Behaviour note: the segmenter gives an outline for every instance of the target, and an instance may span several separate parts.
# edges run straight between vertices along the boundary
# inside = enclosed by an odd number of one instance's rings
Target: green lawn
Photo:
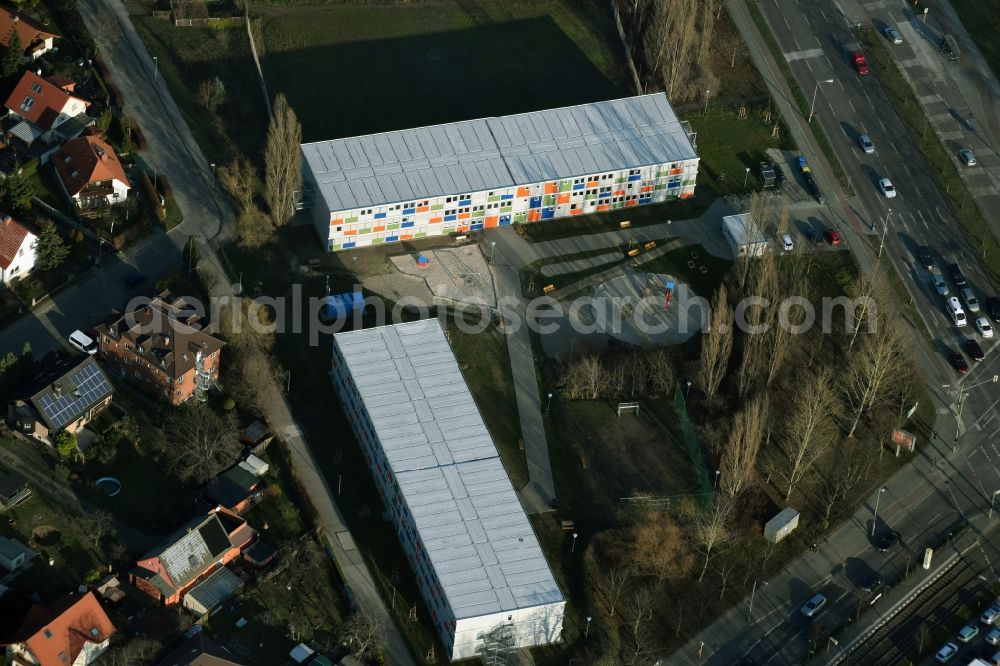
[[[710,298],[729,270],[733,262],[710,255],[701,245],[691,245],[672,250],[661,256],[640,264],[637,268],[645,272],[649,272],[674,275],[690,286],[696,294]],[[694,267],[690,266],[688,262],[694,262]],[[700,270],[704,267],[705,271]]]
[[[245,26],[217,27],[175,27],[168,21],[137,14],[131,16],[137,31],[151,54],[157,57],[158,74],[166,80],[172,96],[208,161],[219,164],[228,163],[239,151],[258,161],[267,125],[267,117],[259,84],[251,55]],[[215,77],[221,78],[226,90],[226,98],[219,110],[220,117],[227,119],[224,125],[197,101],[198,84]]]
[[[601,0],[507,0],[502,3],[476,3],[449,0],[431,3],[396,4],[389,12],[384,6],[358,4],[284,7],[277,9],[255,7],[263,17],[264,51],[262,66],[271,93],[284,92],[302,121],[305,141],[311,141],[549,108],[624,96],[630,93],[619,83],[624,80],[610,12]]]
[[[996,39],[997,31],[1000,27],[1000,0],[952,0],[952,6],[958,15],[964,27],[973,38],[979,50],[995,74],[1000,76],[1000,42]]]

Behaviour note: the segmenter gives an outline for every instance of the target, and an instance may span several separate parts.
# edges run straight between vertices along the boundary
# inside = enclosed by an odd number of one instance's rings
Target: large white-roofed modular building
[[[555,643],[561,638],[565,602],[438,320],[419,321],[335,334],[331,376],[416,577],[436,629],[453,660],[478,656],[496,640],[519,648]]]
[[[303,144],[303,188],[321,241],[332,251],[438,235],[587,214],[693,196],[699,161],[687,126],[679,121],[663,92],[590,104]]]

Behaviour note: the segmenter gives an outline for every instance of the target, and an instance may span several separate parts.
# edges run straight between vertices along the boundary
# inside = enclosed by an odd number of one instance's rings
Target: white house
[[[125,202],[130,186],[124,168],[112,147],[99,137],[94,135],[85,135],[67,141],[51,158],[55,172],[65,194],[77,209],[86,209]]]
[[[22,14],[16,9],[0,5],[0,45],[7,49],[16,34],[26,57],[34,60],[54,48],[54,39],[58,36],[48,31],[43,25],[30,17]]]
[[[735,215],[725,216],[722,221],[722,233],[737,258],[746,256],[755,257],[761,257],[768,249],[767,239],[759,226],[748,213]]]
[[[35,263],[35,243],[38,237],[26,227],[12,218],[8,215],[4,215],[0,220],[0,283],[7,285],[13,279],[22,277],[31,272]]]
[[[85,115],[89,102],[73,95],[77,83],[64,77],[42,77],[34,72],[26,70],[5,103],[11,115],[23,120],[10,128],[11,134],[28,144],[40,138],[51,144],[59,135],[64,139],[75,137],[94,120]]]

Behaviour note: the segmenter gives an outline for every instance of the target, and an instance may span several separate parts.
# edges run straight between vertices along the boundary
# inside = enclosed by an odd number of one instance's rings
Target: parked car
[[[967,325],[967,319],[966,314],[958,298],[953,296],[946,300],[946,309],[952,319],[956,327],[963,327]]]
[[[949,360],[955,368],[960,374],[967,374],[969,367],[965,359],[962,354],[956,351],[949,351]]]
[[[939,296],[946,297],[950,294],[950,289],[946,280],[940,273],[934,272],[931,277],[931,283]]]
[[[953,263],[948,266],[948,271],[952,280],[958,288],[964,287],[968,284],[959,266],[957,263]]]
[[[964,342],[967,353],[975,361],[982,361],[985,357],[984,351],[976,340],[969,338]]]
[[[141,273],[132,273],[125,278],[125,284],[127,288],[133,289],[137,287],[146,281],[146,276]]]
[[[935,263],[931,249],[925,245],[921,245],[916,248],[916,256],[921,266],[927,270],[934,268]]]
[[[996,628],[992,628],[987,634],[985,639],[988,644],[995,646],[1000,644],[1000,629]]]
[[[896,190],[890,179],[886,177],[887,178],[881,178],[878,182],[879,191],[887,198],[893,198],[897,196]]]
[[[862,149],[865,154],[872,154],[875,152],[875,148],[868,134],[862,134],[859,138],[859,142]]]
[[[886,552],[900,542],[900,534],[892,529],[882,537],[876,545],[877,550],[881,552]]]
[[[966,148],[958,151],[958,154],[961,161],[965,166],[975,166],[977,162],[974,152],[970,149]]]
[[[856,72],[860,75],[867,75],[869,72],[869,68],[864,54],[860,51],[855,51],[852,55],[852,62]]]
[[[94,339],[80,330],[74,330],[68,337],[69,343],[74,347],[85,354],[92,355],[96,354],[98,350],[98,346]]]
[[[984,339],[990,339],[994,337],[994,332],[988,318],[982,316],[976,318],[974,322],[976,329]]]
[[[967,310],[974,313],[980,311],[981,309],[978,297],[975,294],[971,287],[964,287],[961,292],[961,296],[966,306]]]
[[[874,592],[879,589],[884,585],[884,578],[877,572],[872,572],[869,576],[865,577],[859,584],[858,587],[867,592]]]
[[[992,625],[1000,618],[1000,601],[994,601],[992,605],[984,611],[980,618],[980,620],[983,624]]]
[[[815,616],[822,608],[826,604],[827,600],[824,595],[817,593],[812,597],[802,606],[800,610],[803,616],[810,618]]]
[[[886,26],[883,31],[884,34],[888,40],[892,43],[896,45],[902,44],[903,40],[901,34],[894,28],[890,26]]]
[[[824,242],[824,234],[816,230],[812,229],[808,229],[803,233],[809,241],[816,245],[822,245]]]
[[[935,655],[935,660],[940,663],[946,663],[952,659],[956,655],[959,650],[957,645],[949,642],[942,647]]]
[[[962,627],[958,633],[958,640],[965,643],[969,642],[979,634],[979,627],[975,625],[970,624]]]
[[[794,249],[794,245],[792,237],[790,234],[787,233],[782,235],[782,243],[784,251],[791,251]]]
[[[990,316],[995,321],[1000,321],[1000,297],[992,296],[987,299],[986,309]]]
[[[840,245],[841,241],[841,237],[838,231],[831,229],[827,229],[825,233],[826,239],[830,245],[835,246]]]

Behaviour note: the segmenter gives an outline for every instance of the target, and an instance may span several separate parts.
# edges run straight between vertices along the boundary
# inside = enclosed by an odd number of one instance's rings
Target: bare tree
[[[379,617],[367,611],[360,611],[353,614],[342,628],[342,641],[346,644],[353,654],[360,656],[373,656],[381,653],[384,640],[384,628]]]
[[[724,597],[730,577],[735,573],[738,567],[738,563],[735,558],[731,557],[726,552],[718,558],[714,569],[719,576],[720,584],[720,592],[719,596],[720,602]]]
[[[655,348],[646,355],[646,367],[649,373],[649,379],[654,390],[658,393],[667,393],[673,389],[675,381],[673,367],[668,351],[662,348]]]
[[[133,666],[151,663],[157,654],[163,647],[161,643],[151,639],[138,637],[139,638],[127,638],[122,642],[116,642],[100,659],[101,666]],[[116,639],[124,635],[120,633],[116,635]]]
[[[879,272],[878,262],[871,273],[861,273],[855,280],[851,286],[850,293],[858,307],[847,314],[854,319],[845,323],[851,327],[850,340],[847,349],[852,349],[857,340],[863,326],[873,317],[877,323],[879,314],[876,310],[887,305],[889,300],[888,289],[884,276]]]
[[[749,486],[756,467],[756,461],[767,430],[768,407],[766,398],[758,396],[751,400],[746,407],[734,416],[730,434],[721,460],[719,485],[722,492],[732,500],[737,499]]]
[[[601,583],[600,588],[604,594],[610,607],[609,612],[610,616],[614,617],[616,606],[630,578],[631,573],[628,567],[616,567],[608,570],[601,578]]]
[[[115,533],[114,520],[111,513],[103,509],[94,509],[83,514],[78,521],[82,532],[95,548],[99,548],[105,538]]]
[[[694,517],[694,533],[695,541],[704,557],[703,565],[698,580],[702,581],[707,571],[713,552],[717,546],[729,540],[732,536],[730,522],[732,505],[726,496],[719,496],[709,509],[704,511],[696,510]]]
[[[646,390],[653,374],[652,366],[658,363],[659,358],[666,357],[663,349],[654,349],[647,354],[639,353],[631,353],[626,358],[629,395],[634,396],[642,395]],[[670,384],[672,386],[672,376]]]
[[[559,384],[569,399],[597,399],[603,395],[608,387],[608,376],[600,358],[595,355],[584,355],[566,364]]]
[[[648,631],[648,623],[653,619],[653,608],[657,597],[656,587],[646,584],[637,588],[629,600],[628,609],[632,618],[632,635],[633,643],[630,647],[632,663],[635,663],[652,648],[653,638]]]
[[[853,438],[843,440],[838,446],[831,447],[819,478],[819,490],[818,497],[824,509],[823,527],[827,527],[834,507],[840,502],[846,500],[857,487],[869,477],[874,461],[874,456],[870,446]]]
[[[702,334],[699,364],[699,383],[707,396],[712,397],[716,394],[728,367],[733,341],[733,313],[729,306],[725,287],[721,284],[715,294],[711,307],[709,326]]]
[[[275,235],[275,228],[271,217],[266,213],[262,211],[255,205],[252,204],[242,210],[237,219],[237,231],[239,244],[247,248],[259,248],[271,242]]]
[[[631,538],[633,551],[632,560],[637,568],[642,572],[656,576],[658,584],[665,579],[675,580],[687,577],[694,566],[695,562],[686,537],[678,525],[661,511],[650,510],[640,516],[633,528]]]
[[[232,413],[218,414],[206,406],[197,405],[178,409],[167,416],[162,428],[170,444],[164,448],[168,468],[182,480],[202,483],[214,477],[235,461],[240,450],[236,419]]]
[[[241,210],[248,210],[253,205],[256,188],[256,176],[253,165],[246,158],[238,157],[230,164],[221,166],[218,171],[219,181],[225,189],[237,202]]]
[[[833,440],[833,415],[839,407],[832,369],[823,367],[807,375],[797,396],[797,401],[787,418],[778,438],[778,443],[784,460],[775,469],[785,481],[786,490],[785,501],[789,499],[794,490],[824,452],[824,447]]]
[[[882,399],[894,377],[899,374],[904,364],[905,356],[903,352],[905,334],[897,320],[883,307],[877,314],[877,331],[864,336],[857,352],[849,356],[849,363],[843,378],[843,391],[848,409],[849,426],[847,436],[852,438],[862,416]]]
[[[301,193],[301,166],[300,145],[302,141],[302,133],[301,126],[294,112],[289,105],[284,95],[279,93],[275,101],[273,115],[269,125],[265,151],[265,194],[272,218],[276,224],[281,225],[287,222],[293,215]]]

